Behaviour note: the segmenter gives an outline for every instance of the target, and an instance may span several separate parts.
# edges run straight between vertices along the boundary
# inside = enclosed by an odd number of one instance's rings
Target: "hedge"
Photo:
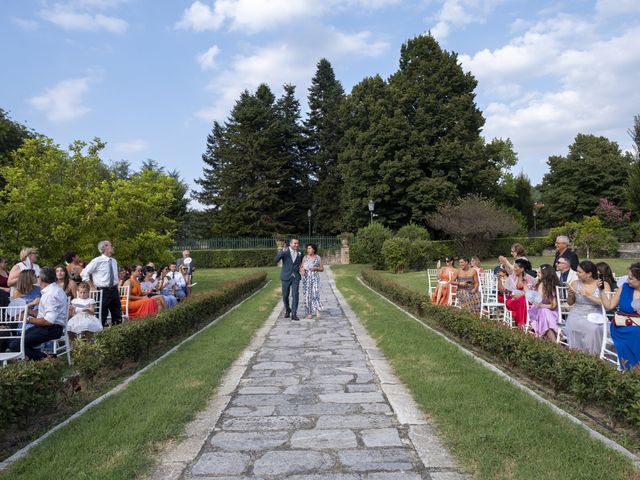
[[[50,409],[63,387],[63,374],[65,370],[64,361],[55,359],[37,362],[25,361],[16,362],[0,368],[0,425],[12,423],[19,419],[42,409]]]
[[[468,312],[455,308],[432,305],[428,296],[412,289],[404,287],[379,273],[367,269],[362,271],[362,277],[367,284],[396,303],[431,323],[435,323],[439,328],[452,334],[464,343],[486,353],[511,367],[518,369],[533,379],[552,388],[556,394],[563,393],[571,395],[581,404],[599,407],[610,416],[636,429],[640,427],[640,373],[636,371],[620,373],[610,364],[594,356],[560,347],[556,344],[538,339],[534,336],[504,325],[500,322],[480,318]]]
[[[277,253],[275,249],[217,249],[213,250],[192,250],[191,255],[197,268],[210,268],[261,267],[272,266],[274,258]],[[183,254],[180,252],[171,252],[176,258],[180,258]]]
[[[84,379],[90,380],[101,370],[107,368],[119,368],[127,361],[137,361],[154,347],[173,340],[185,337],[237,302],[266,283],[266,273],[255,273],[226,283],[210,293],[197,296],[161,313],[108,328],[98,334],[94,343],[88,343],[78,340],[72,349],[73,365]],[[58,396],[63,389],[63,376],[68,370],[64,361],[57,359],[37,362],[27,361],[12,363],[0,369],[0,424],[8,424],[44,408],[50,409],[56,402]]]
[[[137,361],[154,347],[169,340],[184,337],[202,325],[207,323],[211,318],[237,303],[239,299],[253,292],[265,283],[267,275],[264,271],[244,276],[239,279],[227,282],[212,292],[181,303],[177,306],[154,315],[110,327],[97,334],[94,344],[85,344],[73,350],[74,366],[84,378],[89,379],[99,371],[98,365],[102,367],[120,368],[127,361]]]

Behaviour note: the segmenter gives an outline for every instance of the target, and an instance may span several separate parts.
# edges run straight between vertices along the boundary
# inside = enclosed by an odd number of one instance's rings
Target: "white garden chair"
[[[94,311],[94,315],[100,320],[102,319],[102,304],[103,290],[91,290],[89,294],[90,298],[94,300],[96,304]]]
[[[0,361],[2,366],[6,366],[7,362],[11,360],[25,359],[25,340],[26,322],[24,321],[27,317],[27,305],[22,306],[14,306],[0,307],[0,342],[20,340],[20,349],[16,352],[6,352],[0,351]]]
[[[619,360],[615,346],[610,334],[611,316],[607,314],[607,313],[603,305],[602,312],[607,320],[603,324],[603,338],[600,355],[600,359],[608,361],[616,365],[620,369]],[[608,292],[607,294],[610,298],[616,293],[614,292]]]
[[[129,311],[130,291],[130,287],[127,285],[118,287],[119,295],[121,299],[122,311],[122,321],[124,322],[129,320]]]
[[[499,301],[497,295],[497,278],[491,272],[487,276],[486,272],[479,275],[481,298],[481,306],[480,317],[486,316],[488,319],[495,320],[504,321],[505,317],[506,307],[504,303]]]
[[[438,273],[437,269],[427,269],[428,285],[428,295],[431,296],[437,287],[438,285]]]
[[[557,343],[568,346],[567,338],[565,332],[567,318],[570,308],[567,302],[568,292],[568,287],[564,286],[556,286],[556,299],[558,315],[557,326]]]

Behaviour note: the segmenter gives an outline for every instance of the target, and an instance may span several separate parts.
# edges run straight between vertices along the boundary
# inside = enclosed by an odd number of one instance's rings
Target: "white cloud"
[[[334,59],[347,58],[353,59],[367,57],[378,56],[389,50],[389,44],[379,40],[372,40],[370,32],[359,32],[348,34],[331,27],[317,26],[313,29],[308,29],[303,33],[299,32],[295,40],[285,41],[254,49],[251,54],[234,56],[229,67],[216,76],[208,86],[208,90],[215,93],[216,99],[214,105],[197,111],[196,116],[207,121],[222,120],[227,117],[231,108],[241,92],[245,89],[253,90],[261,83],[266,83],[277,91],[285,83],[296,85],[298,94],[305,92],[315,72],[317,61],[322,57]]]
[[[63,122],[77,119],[83,116],[91,110],[82,103],[84,94],[88,91],[90,79],[86,77],[82,78],[65,80],[60,82],[53,87],[45,89],[43,94],[31,98],[27,100],[29,104],[37,110],[45,112],[49,120],[53,122]]]
[[[118,153],[125,154],[131,154],[140,152],[148,149],[149,147],[148,143],[142,139],[132,139],[132,140],[125,142],[116,143],[114,146],[114,151]]]
[[[215,68],[215,58],[220,51],[219,47],[216,45],[211,46],[205,53],[199,54],[196,58],[202,70],[207,70]]]
[[[503,0],[442,0],[442,6],[439,11],[434,17],[435,24],[430,29],[431,34],[440,41],[446,39],[454,28],[461,28],[472,23],[484,23],[487,17],[491,12]]]
[[[600,16],[605,16],[622,15],[640,12],[640,2],[637,0],[597,0],[596,5],[596,13]]]
[[[617,37],[600,33],[598,20],[560,14],[554,17],[533,25],[523,34],[510,40],[508,44],[494,50],[483,49],[472,56],[463,55],[459,57],[464,67],[478,78],[480,94],[486,99],[487,107],[483,109],[487,120],[484,131],[486,137],[511,137],[523,163],[529,166],[534,182],[545,169],[540,167],[550,155],[565,153],[577,133],[589,133],[606,136],[618,142],[623,149],[629,148],[630,142],[626,133],[640,104],[640,93],[636,87],[640,82],[640,26],[619,31]]]
[[[194,1],[184,12],[181,20],[176,23],[175,28],[180,29],[192,30],[199,32],[210,30],[217,30],[222,24],[225,18],[213,12],[209,6],[199,1]]]
[[[41,15],[44,19],[58,26],[67,30],[74,30],[95,32],[104,30],[111,33],[122,34],[128,29],[128,23],[124,20],[117,17],[105,15],[101,13],[95,13],[91,11],[80,11],[74,6],[70,4],[55,4],[53,8],[41,10]]]

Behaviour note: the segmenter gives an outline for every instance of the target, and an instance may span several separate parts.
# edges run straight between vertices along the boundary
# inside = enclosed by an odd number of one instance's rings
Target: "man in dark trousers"
[[[282,265],[280,277],[282,288],[282,296],[285,308],[285,319],[291,316],[291,320],[298,321],[297,310],[299,301],[300,267],[303,256],[298,250],[299,244],[299,239],[291,239],[289,245],[285,244],[280,252],[279,251],[274,260],[276,264],[282,259]],[[291,294],[291,307],[288,301]]]
[[[112,244],[108,240],[104,240],[98,243],[98,251],[102,254],[94,259],[83,269],[81,274],[83,281],[91,283],[95,289],[102,290],[102,300],[101,317],[102,325],[106,327],[108,314],[110,311],[113,326],[122,322],[121,304],[118,286],[118,270],[117,261],[112,257],[114,252]]]

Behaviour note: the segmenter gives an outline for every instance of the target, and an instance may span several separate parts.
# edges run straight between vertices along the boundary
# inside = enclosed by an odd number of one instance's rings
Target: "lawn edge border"
[[[532,390],[494,365],[476,355],[444,334],[431,327],[410,312],[395,303],[379,292],[367,285],[359,275],[356,279],[365,287],[404,313],[425,328],[439,336],[456,347],[462,352],[472,358],[478,363],[500,376],[539,402],[549,407],[555,413],[566,418],[575,424],[585,429],[590,436],[626,457],[633,463],[636,469],[640,469],[640,458],[613,440],[594,430],[582,421]]]
[[[131,382],[135,380],[148,370],[156,365],[171,354],[178,350],[181,346],[190,341],[198,335],[216,324],[225,317],[243,304],[262,291],[271,283],[271,279],[267,279],[267,282],[263,286],[219,316],[199,330],[173,347],[162,355],[141,369],[125,379],[109,391],[95,399],[63,421],[50,429],[42,435],[28,444],[0,463],[0,473],[4,472],[14,463],[25,457],[29,451],[41,443],[54,433],[68,425],[83,414],[102,403],[106,399],[124,390]]]

